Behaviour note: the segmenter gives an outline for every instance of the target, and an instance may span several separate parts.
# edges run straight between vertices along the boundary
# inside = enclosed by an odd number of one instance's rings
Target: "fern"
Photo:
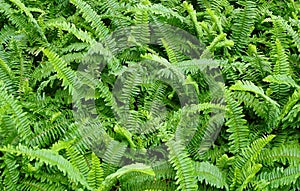
[[[241,11],[236,13],[235,20],[232,27],[232,34],[231,38],[232,38],[235,44],[234,48],[236,49],[234,50],[241,51],[247,45],[248,39],[253,29],[252,27],[253,27],[255,21],[256,13],[256,3],[251,1],[245,1],[243,5],[244,9]]]
[[[80,0],[71,0],[70,2],[80,9],[83,16],[86,20],[86,21],[90,23],[91,25],[95,30],[96,35],[102,40],[103,39],[108,36],[109,31],[101,20],[100,16],[85,2]]]
[[[19,190],[29,191],[33,191],[48,190],[62,189],[62,190],[67,188],[63,186],[58,186],[54,184],[50,184],[39,182],[27,180],[20,183],[22,184],[18,186]]]
[[[242,109],[238,104],[232,97],[232,93],[228,92],[227,94],[226,92],[226,100],[228,111],[226,117],[228,120],[225,125],[229,127],[228,132],[232,134],[229,136],[230,144],[230,151],[233,153],[237,153],[240,149],[245,147],[249,142],[248,135],[249,137],[249,129],[246,124],[247,120],[243,119],[244,116],[242,112]]]
[[[295,127],[299,126],[297,125],[299,121],[297,119],[298,111],[297,113],[297,108],[299,108],[299,99],[300,97],[299,90],[300,89],[296,90],[295,91],[290,97],[288,101],[282,111],[281,118],[283,122],[287,122],[288,123],[284,123],[283,128],[285,128],[289,126],[290,125]]]
[[[298,50],[299,52],[300,50],[300,39],[299,34],[288,24],[290,23],[288,23],[283,19],[278,18],[282,23],[283,28],[287,31],[287,34],[291,36]]]
[[[63,172],[64,173],[68,174],[69,178],[73,181],[81,184],[87,188],[89,188],[88,184],[87,183],[82,174],[80,174],[79,170],[71,165],[71,163],[65,159],[61,156],[60,156],[55,152],[47,150],[34,150],[21,145],[20,145],[15,148],[10,146],[6,147],[0,148],[1,151],[18,154],[21,154],[26,156],[31,160],[35,159],[39,160],[44,163],[51,166],[57,166],[59,170]]]
[[[207,162],[203,162],[199,163],[195,163],[195,170],[199,181],[201,181],[205,180],[206,183],[216,187],[219,188],[226,188],[226,190],[228,190],[228,186],[226,182],[226,179],[223,173],[215,166]]]
[[[0,86],[3,91],[1,91],[0,95],[0,99],[2,103],[2,107],[6,108],[10,114],[10,118],[13,122],[13,126],[10,128],[16,128],[19,138],[26,143],[28,143],[29,138],[32,137],[32,132],[30,128],[30,123],[25,112],[22,109],[22,108],[15,99],[12,95],[8,94],[8,92],[3,82],[1,80],[0,82]]]
[[[289,65],[286,53],[281,44],[280,40],[276,39],[276,41],[275,43],[277,52],[276,57],[276,62],[274,66],[273,73],[279,75],[286,75],[290,73]]]
[[[103,158],[104,175],[107,176],[112,173],[116,171],[119,166],[121,162],[121,159],[124,154],[126,148],[124,144],[120,144],[119,142],[115,141],[112,140],[109,144],[106,151],[105,152]]]
[[[265,94],[262,88],[255,86],[252,82],[244,81],[245,82],[241,81],[237,81],[239,82],[235,82],[237,83],[229,88],[232,90],[247,91],[249,91],[255,93],[255,94],[260,96],[270,103],[275,106],[278,106],[278,104],[266,95]]]
[[[68,147],[67,149],[66,147],[66,153],[68,160],[72,165],[73,167],[78,169],[80,173],[81,174],[85,177],[87,177],[88,173],[88,166],[86,161],[86,157],[82,155],[81,154],[80,152],[76,150],[72,147]],[[93,159],[93,155],[92,158],[92,160],[94,163]],[[89,186],[91,186],[89,182]]]
[[[255,164],[255,162],[261,153],[263,148],[275,137],[274,135],[270,135],[266,137],[264,137],[254,141],[251,145],[246,148],[242,150],[238,157],[235,160],[232,166],[232,170],[229,175],[229,177],[232,177],[230,187],[231,190],[236,189],[242,190],[250,183],[251,179],[253,179],[256,173],[261,169],[262,165],[260,164]]]
[[[63,84],[62,84],[66,89],[68,87],[70,94],[74,85],[75,73],[71,69],[67,67],[66,63],[55,53],[53,52],[49,49],[44,49],[43,52],[48,58],[51,63],[52,63],[53,67],[57,73],[58,78],[59,78],[63,80]]]
[[[273,147],[275,148],[265,150],[259,157],[258,160],[262,163],[272,166],[275,165],[275,162],[280,162],[285,165],[286,164],[288,163],[290,165],[297,166],[297,164],[299,164],[300,157],[299,156],[299,146],[281,145],[283,146],[277,147]]]
[[[0,190],[14,191],[25,190],[119,190],[161,191],[188,190],[300,190],[299,165],[300,160],[299,139],[300,110],[299,91],[300,52],[299,31],[299,1],[258,1],[200,0],[196,1],[112,0],[72,0],[44,1],[0,0]]]
[[[101,186],[96,190],[99,191],[105,191],[110,190],[116,180],[122,176],[128,173],[135,172],[139,172],[145,174],[149,174],[147,175],[153,176],[155,175],[153,169],[145,165],[137,163],[138,164],[133,164],[125,166],[121,168],[117,171],[115,173],[111,174],[105,178]]]
[[[88,178],[87,180],[89,184],[89,186],[95,189],[99,187],[101,184],[103,180],[103,171],[99,160],[97,156],[93,153],[92,156],[92,162],[90,170],[88,174]]]
[[[4,160],[4,164],[6,168],[4,169],[2,177],[4,174],[3,183],[6,189],[11,190],[13,190],[17,188],[17,184],[20,178],[20,176],[19,178],[20,173],[18,168],[19,166],[16,161],[14,156],[12,154],[8,153],[1,158]]]
[[[41,28],[36,20],[31,13],[31,10],[26,7],[20,0],[9,0],[13,3],[18,7],[19,7],[20,10],[25,13],[29,20],[29,21],[33,23],[39,33],[45,42],[46,40],[47,42],[47,39],[43,32],[42,28]]]
[[[290,76],[284,75],[270,75],[263,79],[265,81],[269,83],[285,84],[286,85],[299,89],[300,87]]]
[[[86,42],[90,44],[92,44],[96,42],[86,31],[82,31],[81,29],[77,29],[75,25],[66,22],[60,21],[56,21],[58,22],[51,22],[47,23],[47,26],[50,27],[57,28],[61,30],[64,30],[70,32],[70,33],[75,35],[76,37],[84,42]]]
[[[176,177],[178,186],[177,190],[181,190],[188,191],[197,190],[197,186],[195,178],[195,169],[193,168],[193,164],[191,160],[188,156],[186,152],[180,144],[180,142],[176,142],[172,141],[168,143],[168,147],[170,152],[170,161],[176,171]]]
[[[300,169],[299,171],[299,166],[291,166],[284,169],[283,167],[279,167],[269,172],[262,173],[260,176],[257,176],[261,179],[263,179],[269,182],[269,183],[268,187],[271,189],[278,189],[278,188],[286,186],[286,185],[295,184],[297,179],[299,178],[300,174],[299,175]]]

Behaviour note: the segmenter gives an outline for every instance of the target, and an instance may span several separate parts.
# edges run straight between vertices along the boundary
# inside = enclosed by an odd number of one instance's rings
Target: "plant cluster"
[[[300,20],[300,2],[292,0],[275,1],[253,0],[203,0],[191,1],[169,0],[53,0],[0,0],[0,190],[9,191],[75,190],[80,191],[108,191],[112,190],[127,191],[148,191],[247,190],[251,191],[300,190]],[[184,33],[192,35],[195,39],[178,38]],[[191,95],[181,101],[182,95]]]

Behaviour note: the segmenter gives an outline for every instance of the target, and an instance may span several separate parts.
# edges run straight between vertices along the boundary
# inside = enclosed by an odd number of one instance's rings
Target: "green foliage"
[[[48,1],[0,0],[0,190],[9,191],[73,190],[82,191],[95,190],[144,191],[251,190],[263,191],[300,189],[300,63],[300,28],[299,15],[300,3],[296,1],[200,0],[194,1],[164,0],[160,1],[148,0],[68,0]],[[191,39],[187,34],[196,37]]]
[[[197,190],[198,187],[196,183],[195,174],[195,170],[194,170],[192,161],[188,156],[182,145],[178,142],[170,142],[168,146],[170,153],[170,161],[176,171],[176,176],[177,182],[179,185],[177,189],[178,190],[188,191],[192,191]]]
[[[195,162],[196,175],[198,178],[198,180],[202,182],[204,180],[206,184],[209,184],[218,188],[226,188],[227,191],[228,189],[228,185],[227,185],[225,176],[221,170],[217,167],[213,165],[208,162],[197,162],[196,164]]]

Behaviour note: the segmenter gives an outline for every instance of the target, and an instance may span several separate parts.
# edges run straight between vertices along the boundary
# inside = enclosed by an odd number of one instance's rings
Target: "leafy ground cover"
[[[260,190],[265,191],[282,190],[300,190],[300,56],[300,24],[299,20],[300,2],[292,0],[275,1],[219,0],[206,1],[152,0],[59,0],[55,1],[45,0],[0,0],[0,180],[0,189],[5,191],[78,190],[160,191],[167,190],[195,191],[200,190]]]

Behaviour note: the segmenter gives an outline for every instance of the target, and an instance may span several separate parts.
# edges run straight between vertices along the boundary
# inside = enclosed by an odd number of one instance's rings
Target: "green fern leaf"
[[[247,121],[243,118],[244,116],[242,107],[239,106],[238,102],[233,99],[232,93],[228,91],[226,94],[226,102],[228,111],[226,114],[227,122],[224,124],[230,128],[226,131],[232,134],[229,137],[229,141],[230,146],[229,148],[230,152],[235,153],[236,153],[246,146],[249,142],[249,129],[247,125]]]
[[[10,118],[13,122],[14,126],[10,128],[16,128],[20,137],[22,141],[25,141],[25,143],[29,143],[28,142],[33,135],[33,134],[30,128],[30,122],[28,118],[26,113],[22,110],[22,108],[14,97],[10,94],[8,92],[2,80],[0,82],[0,87],[2,90],[0,93],[0,102],[1,107],[4,107],[9,112],[10,116]]]
[[[53,151],[44,149],[36,150],[26,147],[22,145],[17,146],[16,148],[9,146],[1,148],[0,149],[1,151],[6,152],[20,154],[27,156],[30,160],[36,159],[39,160],[44,163],[51,166],[57,166],[59,170],[68,175],[69,178],[76,183],[80,183],[81,184],[87,188],[89,188],[88,184],[83,176],[79,171],[78,169],[72,166],[72,164],[60,155]]]
[[[104,176],[102,167],[101,166],[100,162],[97,156],[93,153],[92,154],[92,161],[90,170],[88,174],[88,178],[87,179],[89,186],[95,189],[99,187],[104,179],[103,176]]]
[[[283,145],[279,147],[275,147],[271,149],[267,149],[263,152],[262,152],[258,158],[258,162],[269,166],[273,166],[276,165],[276,162],[280,162],[284,165],[288,164],[287,163],[287,161],[289,165],[298,166],[296,165],[300,164],[300,147],[297,145]]]
[[[188,191],[196,191],[198,187],[196,183],[195,174],[195,170],[193,166],[192,160],[189,157],[184,148],[180,143],[181,142],[170,141],[168,144],[168,148],[170,152],[170,161],[176,171],[176,177],[178,186],[177,190]]]
[[[58,28],[58,29],[67,31],[72,34],[76,36],[78,39],[83,41],[84,42],[88,42],[86,43],[92,44],[96,43],[95,39],[94,39],[85,31],[80,30],[82,29],[75,28],[77,27],[73,24],[62,21],[52,21],[54,22],[50,22],[46,23],[48,27]]]
[[[278,167],[269,172],[264,172],[260,174],[257,178],[261,180],[262,179],[263,179],[269,182],[269,185],[270,189],[277,189],[284,186],[289,185],[295,184],[298,179],[299,179],[300,175],[300,167],[299,165],[297,166],[291,166],[284,169],[283,167]]]
[[[155,176],[155,174],[152,168],[143,164],[139,163],[135,163],[137,164],[133,164],[125,166],[121,168],[117,171],[115,173],[111,174],[105,178],[105,179],[102,183],[102,185],[95,191],[108,191],[112,189],[110,188],[114,185],[115,181],[126,174],[134,172],[137,172],[145,174],[152,176]]]
[[[216,187],[217,188],[226,188],[226,190],[228,190],[228,186],[226,182],[226,178],[222,171],[217,167],[213,165],[208,162],[196,162],[195,165],[196,176],[197,176],[199,181],[202,182],[204,179],[206,184],[209,184]]]
[[[64,61],[54,52],[49,49],[44,49],[43,52],[48,58],[49,60],[52,64],[54,68],[57,73],[58,78],[62,79],[63,80],[63,84],[62,84],[66,89],[67,87],[69,88],[69,92],[71,93],[74,86],[75,75],[74,71],[70,69]]]
[[[255,19],[257,14],[256,3],[253,1],[243,1],[244,5],[243,3],[244,9],[240,12],[236,13],[236,18],[234,23],[233,24],[232,29],[232,33],[231,37],[234,42],[234,46],[235,50],[240,51],[248,45],[248,41],[251,31],[252,33],[254,22],[255,24]]]
[[[95,12],[89,4],[84,1],[80,0],[71,0],[69,1],[73,4],[78,8],[79,8],[82,15],[86,20],[86,21],[90,23],[93,28],[95,29],[95,33],[100,39],[101,40],[105,39],[108,35],[109,34],[109,30],[108,29],[101,20],[100,16]]]
[[[283,75],[270,75],[268,76],[262,80],[269,83],[271,83],[284,84],[295,88],[300,89],[300,86],[295,82],[291,76]]]
[[[254,93],[257,95],[261,96],[263,98],[275,106],[280,106],[276,102],[266,95],[265,94],[262,88],[257,86],[250,81],[240,81],[240,80],[236,82],[236,84],[231,86],[230,89],[230,90],[247,91]]]

